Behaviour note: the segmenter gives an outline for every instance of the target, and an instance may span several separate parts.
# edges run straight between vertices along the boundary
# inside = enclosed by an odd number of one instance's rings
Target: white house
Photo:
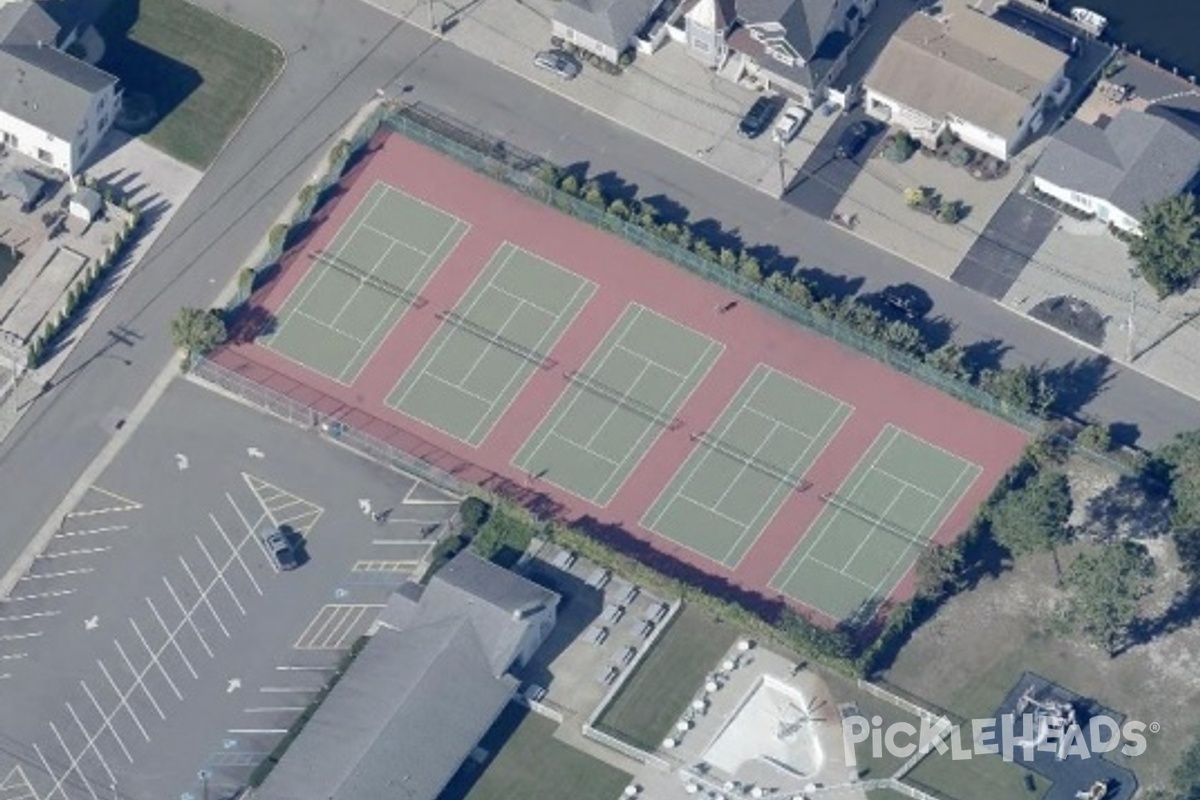
[[[563,0],[559,3],[551,24],[552,35],[585,50],[589,51],[614,64],[618,63],[622,53],[634,46],[636,36],[662,4],[663,0]]]
[[[1065,124],[1049,142],[1034,168],[1034,184],[1037,189],[1063,202],[1129,233],[1140,234],[1139,216],[1143,208],[1186,191],[1195,184],[1200,172],[1200,141],[1195,130],[1168,108],[1152,107],[1146,113],[1125,109],[1101,128],[1074,119]]]
[[[0,6],[0,143],[67,174],[77,174],[111,127],[120,107],[121,91],[115,77],[59,49],[61,41],[70,41],[69,37],[60,39],[60,28],[38,3],[24,0]]]
[[[914,14],[899,27],[864,80],[866,111],[874,117],[902,129],[927,146],[934,146],[948,131],[968,145],[1005,161],[1026,142],[1027,138],[1046,126],[1047,103],[1062,104],[1070,92],[1071,82],[1063,73],[1070,56],[974,9],[963,6],[953,12],[936,16],[923,12]]]
[[[820,105],[841,71],[857,37],[865,30],[865,20],[874,8],[875,0],[694,0],[684,14],[685,40],[688,52],[696,59],[736,80],[750,79],[768,90],[782,92],[810,109]]]

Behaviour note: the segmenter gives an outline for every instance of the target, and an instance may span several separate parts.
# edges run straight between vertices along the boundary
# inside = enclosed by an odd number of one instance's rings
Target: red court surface
[[[413,310],[389,333],[353,385],[340,385],[253,343],[234,343],[215,353],[213,360],[325,411],[341,413],[349,426],[363,427],[447,471],[558,515],[564,521],[583,520],[587,529],[619,528],[642,544],[631,548],[640,557],[688,572],[688,566],[742,591],[744,600],[780,601],[768,582],[823,508],[819,492],[839,486],[884,427],[890,423],[980,466],[983,470],[934,535],[933,541],[951,541],[963,531],[978,507],[1027,442],[1023,431],[801,327],[659,259],[618,238],[525,197],[399,135],[382,133],[342,183],[343,192],[319,211],[312,234],[285,255],[279,275],[250,301],[251,311],[276,311],[308,270],[319,268],[309,254],[323,250],[370,186],[379,180],[467,221],[471,229],[421,291],[429,305]],[[597,291],[549,353],[561,368],[536,372],[479,447],[474,448],[390,409],[383,400],[438,326],[437,310],[453,308],[497,247],[506,240],[598,284]],[[813,490],[790,493],[756,542],[732,570],[640,527],[638,521],[696,446],[688,432],[706,431],[759,363],[784,372],[853,406],[854,411],[805,475]],[[678,413],[682,428],[663,431],[606,507],[598,507],[523,473],[510,461],[568,385],[561,371],[581,366],[625,308],[634,301],[718,341],[725,350]],[[914,581],[911,568],[889,599],[911,596]],[[799,605],[817,621],[831,622],[818,612]],[[716,307],[739,300],[729,313],[717,313]]]

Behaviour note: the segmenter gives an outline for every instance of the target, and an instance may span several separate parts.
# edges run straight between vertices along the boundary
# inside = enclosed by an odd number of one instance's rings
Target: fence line
[[[921,719],[933,722],[943,715],[937,714],[870,681],[863,679],[858,679],[859,688],[916,716]]]
[[[659,756],[640,749],[624,741],[595,728],[585,723],[582,727],[582,736],[641,763],[658,768],[664,771],[669,771],[672,767],[666,760]]]

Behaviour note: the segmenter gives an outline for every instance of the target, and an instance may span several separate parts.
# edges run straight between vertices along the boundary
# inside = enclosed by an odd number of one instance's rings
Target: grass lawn
[[[859,688],[854,682],[837,675],[823,674],[833,696],[840,703],[852,703],[857,707],[859,714],[869,720],[877,716],[882,720],[881,727],[885,729],[894,723],[905,722],[920,730],[920,719],[907,711]],[[907,759],[890,754],[886,747],[881,747],[878,755],[873,755],[871,738],[855,745],[855,758],[860,778],[867,780],[881,779],[893,776]]]
[[[191,166],[206,169],[282,67],[284,55],[273,43],[182,0],[116,0],[98,25],[107,47],[99,66],[120,78],[128,96],[150,95],[158,120],[143,136],[147,142]]]
[[[734,645],[738,632],[731,626],[715,619],[705,611],[685,606],[625,683],[613,701],[597,721],[597,727],[634,745],[652,751],[656,749],[702,686],[705,676],[718,666],[720,659]]]
[[[867,800],[911,800],[911,798],[907,795],[892,789],[876,789],[866,793]]]
[[[495,754],[480,774],[473,777],[465,767],[442,795],[447,800],[527,800],[569,796],[573,800],[615,800],[631,780],[631,776],[553,738],[555,723],[511,704],[481,745]]]
[[[953,760],[949,753],[942,755],[932,750],[903,780],[918,787],[933,789],[937,794],[967,800],[1038,800],[1046,794],[1052,784],[1046,777],[1031,773],[1018,763],[1006,762],[998,755],[977,755],[969,759]],[[1026,774],[1033,774],[1033,792],[1025,785]]]

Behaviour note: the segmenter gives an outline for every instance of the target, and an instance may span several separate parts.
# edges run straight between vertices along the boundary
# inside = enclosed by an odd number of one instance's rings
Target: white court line
[[[319,319],[304,311],[298,309],[292,313],[296,316],[307,319],[314,324],[355,344],[362,346],[365,342],[361,339],[333,326],[332,324]],[[356,293],[361,289],[355,288]],[[352,276],[350,280],[355,280]]]
[[[845,571],[867,543],[873,539],[876,532],[892,535],[879,524],[875,522],[866,536],[855,549],[839,571],[844,575],[850,577]],[[904,494],[906,488],[902,485],[878,517],[886,521],[888,514]],[[905,540],[904,553],[906,555],[911,544]],[[929,521],[927,516],[925,525]]]
[[[644,362],[652,364],[663,371],[672,375],[678,379],[686,379],[685,374],[646,357],[643,353],[625,346],[623,343],[619,343],[614,346],[615,350],[622,351]]]
[[[358,284],[328,324],[335,329],[343,315],[352,303],[358,299],[360,295],[368,286],[367,282],[358,276],[350,276],[359,280]],[[368,270],[356,264],[355,267],[370,276],[377,279],[376,270],[383,260],[388,257],[399,242],[393,238],[391,242]],[[373,292],[381,291],[374,287],[370,287]],[[392,303],[394,307],[395,298]],[[365,226],[360,225],[359,229]]]
[[[592,452],[591,445],[598,437],[602,436],[607,426],[617,414],[625,410],[625,405],[634,402],[632,396],[635,390],[654,364],[649,360],[642,358],[642,367],[640,371],[626,390],[620,393],[620,399],[612,404],[612,408],[600,423],[596,427],[588,441],[583,445],[583,449]],[[616,347],[609,353],[616,352]],[[593,379],[599,381],[598,377]]]
[[[493,345],[485,341],[485,348],[480,352],[467,372],[459,383],[460,390],[467,384],[477,368],[492,351]],[[524,305],[519,300],[512,308],[500,327],[496,332],[496,336],[503,337],[506,329]],[[494,408],[497,400],[488,401],[488,415]]]
[[[110,533],[120,532],[128,530],[128,525],[116,525],[76,531],[67,531],[56,534],[53,538],[61,538],[80,537]]]
[[[550,432],[547,436],[547,440],[552,437],[563,442],[580,451],[596,459],[604,462],[608,464],[615,470],[621,466],[621,462],[615,461],[592,450],[587,446],[574,441],[555,430]]]
[[[150,666],[155,666],[162,675],[178,699],[182,701],[183,697],[177,686],[163,666],[158,656],[165,652],[166,644],[157,654],[149,647],[148,643],[137,626],[135,621],[130,620],[131,624],[144,647],[151,658]],[[136,679],[137,675],[136,670],[133,674]]]
[[[163,576],[163,582],[181,614],[187,615],[186,609],[167,578]],[[194,617],[190,617],[189,622],[190,626],[200,642],[202,646],[210,658],[213,658],[213,653],[194,621]],[[229,634],[222,622],[213,609],[211,603],[206,599],[206,605],[228,639]]]
[[[423,376],[453,389],[458,392],[479,402],[487,406],[490,411],[494,406],[494,401],[486,398],[444,378],[429,371],[424,371]],[[485,354],[489,351],[485,350]]]
[[[166,719],[165,715],[154,696],[143,681],[140,687],[162,720]],[[137,672],[128,656],[119,642],[114,641],[115,647],[131,674],[136,676]],[[101,668],[109,682],[115,694],[120,698],[121,692],[109,674],[105,665],[101,662]],[[130,705],[126,703],[126,708],[130,715],[136,717]]]
[[[48,573],[28,574],[21,577],[20,581],[50,579],[75,575],[88,574],[94,572],[94,568],[88,567],[83,568],[52,573]]]
[[[33,594],[8,597],[5,603],[10,603],[27,600],[46,599],[64,596],[68,596],[74,594],[76,590],[71,589],[61,590]]]
[[[192,665],[191,661],[185,655],[177,637],[175,637],[173,641],[174,648],[183,660],[188,670],[192,675],[194,679],[198,679],[198,675]],[[165,635],[170,636],[170,630],[150,598],[146,597],[146,601],[163,631]],[[199,635],[199,631],[195,624],[192,616],[186,614],[183,618],[190,627]],[[201,637],[201,642],[205,649],[211,657],[211,651],[208,647],[206,642]]]
[[[875,466],[873,470],[878,473],[899,484],[904,488],[923,494],[932,499],[938,501],[944,501],[947,496],[940,496],[935,493],[930,491],[907,480],[895,475],[889,471]]]
[[[870,590],[871,585],[854,576],[845,573],[838,568],[814,556],[805,560],[810,561],[836,574],[840,575]]]
[[[55,723],[51,720],[48,724],[55,736],[59,746],[69,760],[71,757],[71,752],[67,747],[65,742]],[[99,800],[86,774],[83,770],[76,770],[84,785],[88,792],[94,800]],[[108,764],[104,764],[106,770]]]
[[[398,239],[392,234],[376,227],[366,222],[360,222],[355,229],[365,229],[377,234],[390,240],[393,244],[397,244],[403,246],[426,259],[432,256],[432,253],[428,253],[406,241]]]

